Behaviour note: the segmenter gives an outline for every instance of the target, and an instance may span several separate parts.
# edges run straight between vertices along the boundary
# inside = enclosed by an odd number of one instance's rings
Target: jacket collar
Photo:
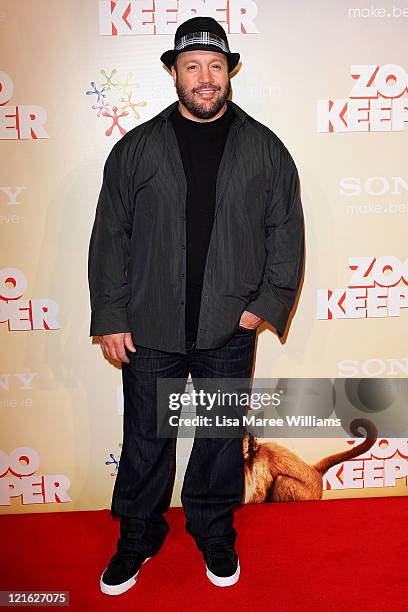
[[[236,117],[239,123],[243,123],[248,115],[243,109],[236,104],[230,100],[227,100],[227,104],[232,107],[236,114]],[[159,115],[162,119],[167,121],[173,111],[178,105],[178,101],[171,104],[160,112]]]

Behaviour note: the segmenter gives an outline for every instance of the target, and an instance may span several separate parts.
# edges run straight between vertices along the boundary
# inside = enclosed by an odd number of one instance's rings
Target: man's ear
[[[171,73],[173,78],[174,84],[175,85],[176,85],[177,73],[176,69],[174,65],[172,65],[171,68]]]

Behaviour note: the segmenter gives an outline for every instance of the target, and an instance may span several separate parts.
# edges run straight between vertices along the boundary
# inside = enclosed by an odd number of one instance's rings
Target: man
[[[170,505],[175,473],[176,439],[157,436],[157,379],[176,379],[174,390],[182,393],[190,371],[195,388],[208,388],[212,380],[251,379],[257,327],[266,319],[282,337],[295,300],[302,273],[304,248],[303,217],[297,170],[292,157],[277,136],[228,99],[230,92],[230,74],[238,64],[239,54],[230,52],[224,29],[213,18],[195,17],[177,27],[174,48],[160,57],[171,72],[179,100],[148,121],[127,133],[112,149],[107,160],[90,243],[89,276],[92,309],[91,335],[98,335],[104,355],[122,363],[124,402],[123,446],[112,499],[112,515],[120,517],[120,536],[116,551],[100,580],[101,591],[116,596],[134,585],[141,565],[160,550],[169,528],[163,514]],[[236,584],[241,571],[235,547],[237,533],[233,526],[233,508],[242,502],[244,491],[242,437],[200,437],[196,435],[183,484],[181,498],[186,517],[186,531],[192,535],[205,561],[207,578],[218,587]]]

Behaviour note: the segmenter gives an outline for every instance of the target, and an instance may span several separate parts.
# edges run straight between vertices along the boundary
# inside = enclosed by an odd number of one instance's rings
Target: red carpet
[[[211,585],[205,575],[203,560],[192,539],[184,531],[184,514],[180,508],[170,509],[166,516],[172,528],[160,553],[143,566],[137,584],[125,594],[117,597],[104,596],[99,590],[100,575],[114,550],[119,531],[119,523],[111,519],[109,511],[17,515],[1,516],[1,567],[0,590],[64,590],[70,592],[70,610],[103,610],[220,611],[256,612],[260,610],[289,611],[345,611],[396,612],[408,610],[407,545],[408,497],[395,497],[254,505],[243,506],[236,513],[235,524],[239,534],[236,547],[241,561],[241,579],[235,586],[222,589]]]

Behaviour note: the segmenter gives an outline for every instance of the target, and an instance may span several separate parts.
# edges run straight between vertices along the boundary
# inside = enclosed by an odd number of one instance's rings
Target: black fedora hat
[[[203,17],[199,16],[190,19],[181,24],[176,30],[173,50],[169,50],[163,53],[160,58],[169,70],[173,64],[178,54],[184,51],[199,50],[205,50],[225,53],[227,57],[228,65],[228,71],[231,72],[238,64],[240,57],[240,53],[231,53],[229,48],[227,36],[223,27],[214,19],[210,17]]]

